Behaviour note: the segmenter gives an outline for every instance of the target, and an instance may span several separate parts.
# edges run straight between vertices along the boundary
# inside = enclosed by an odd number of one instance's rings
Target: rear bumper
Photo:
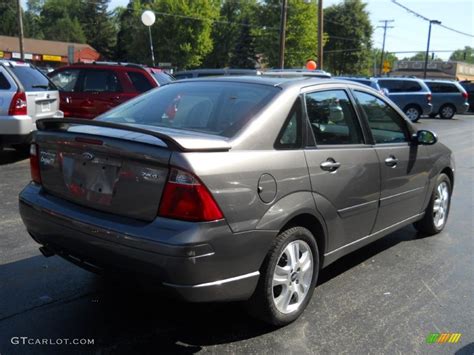
[[[423,109],[422,115],[430,115],[428,114],[432,113],[433,109],[433,105],[430,103],[428,104],[422,105],[422,111]]]
[[[25,115],[19,115],[15,116],[0,116],[0,137],[7,136],[11,136],[26,137],[30,135],[35,129],[36,131],[35,120],[31,116]],[[57,111],[52,115],[47,118],[63,118],[63,111]]]
[[[30,184],[20,193],[20,214],[29,232],[36,241],[69,260],[73,259],[85,265],[91,265],[95,268],[126,272],[134,274],[156,285],[161,285],[167,290],[185,300],[195,302],[242,300],[248,299],[254,291],[258,281],[259,269],[275,235],[275,231],[255,231],[233,234],[225,221],[219,221],[207,223],[192,223],[159,218],[150,223],[136,221],[84,208],[44,193],[38,185]]]
[[[462,114],[466,113],[469,109],[470,106],[468,102],[463,103],[465,104],[459,105],[456,107],[457,113]]]

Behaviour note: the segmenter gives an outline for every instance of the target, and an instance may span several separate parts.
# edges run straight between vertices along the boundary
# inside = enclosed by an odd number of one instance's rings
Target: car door
[[[325,216],[329,234],[331,237],[328,241],[328,250],[332,251],[368,236],[375,222],[377,212],[380,190],[380,175],[379,162],[374,149],[371,144],[365,144],[365,138],[357,115],[347,91],[343,87],[325,90],[309,91],[304,93],[305,104],[310,143],[305,152],[310,176],[311,186],[318,210]]]
[[[64,68],[49,74],[51,81],[58,87],[60,96],[60,110],[64,112],[64,117],[83,117],[81,103],[83,100],[83,94],[80,89],[80,84],[81,70],[78,68]]]
[[[381,190],[379,210],[373,233],[380,231],[419,214],[425,197],[428,182],[429,162],[423,146],[413,144],[411,140],[412,133],[408,126],[408,122],[393,108],[381,98],[364,91],[354,90],[353,93],[361,109],[366,117],[369,128],[375,144],[374,146],[380,162],[381,182]]]
[[[90,69],[88,68],[84,70],[82,82],[82,90],[85,95],[82,106],[87,117],[88,118],[93,118],[107,111],[121,103],[123,90],[120,80],[117,74],[114,70],[100,69]]]

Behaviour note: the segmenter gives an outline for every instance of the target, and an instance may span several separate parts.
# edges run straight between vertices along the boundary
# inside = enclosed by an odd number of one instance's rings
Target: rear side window
[[[221,83],[217,85],[213,82],[182,82],[177,84],[167,85],[144,94],[104,114],[98,119],[111,122],[137,124],[196,131],[228,137],[232,137],[239,130],[267,104],[280,90],[272,86],[237,83]]]
[[[11,86],[9,82],[6,78],[3,73],[0,72],[0,90],[7,90],[11,88]]]
[[[283,127],[275,145],[275,149],[296,149],[301,147],[302,141],[302,129],[301,125],[302,117],[301,119],[302,114],[301,103],[300,99],[298,98],[293,106],[287,119]]]
[[[72,92],[76,90],[76,85],[79,77],[80,69],[65,69],[67,70],[62,70],[51,75],[50,79],[61,91]]]
[[[370,94],[358,91],[354,91],[354,94],[359,104],[364,111],[368,120],[369,126],[375,141],[377,144],[407,142],[408,140],[408,132],[406,127],[406,123],[402,117],[398,113],[382,100]]]
[[[363,137],[359,123],[346,92],[343,90],[330,90],[311,93],[305,96],[307,115],[316,140],[316,145],[363,144]]]
[[[40,91],[57,90],[54,84],[42,73],[38,70],[32,67],[28,66],[14,66],[9,68],[18,79],[23,86],[26,91]]]
[[[407,80],[406,82],[405,80],[403,87],[405,92],[417,92],[422,91],[422,87],[421,86],[418,82],[409,80]]]
[[[427,86],[428,86],[432,93],[458,93],[460,92],[458,88],[453,84],[443,83],[430,82],[426,82]]]
[[[114,71],[110,70],[87,70],[86,68],[84,75],[82,89],[83,92],[122,92],[121,86],[119,80]]]
[[[149,81],[145,76],[145,75],[139,72],[131,71],[127,73],[133,85],[138,92],[145,92],[153,88],[152,84]]]

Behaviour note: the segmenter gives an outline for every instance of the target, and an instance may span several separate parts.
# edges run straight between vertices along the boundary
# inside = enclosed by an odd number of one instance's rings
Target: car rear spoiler
[[[143,134],[155,137],[163,141],[171,149],[185,152],[194,151],[227,151],[230,149],[230,145],[222,140],[218,139],[209,140],[215,144],[210,144],[206,146],[198,146],[190,141],[197,140],[185,136],[181,137],[173,137],[173,135],[160,132],[155,130],[142,128],[124,124],[103,121],[67,118],[62,118],[58,119],[54,118],[48,118],[46,119],[40,119],[36,121],[36,125],[39,131],[56,130],[65,131],[72,125],[77,125],[94,126],[115,129]],[[202,138],[198,140],[202,143],[203,141],[202,137],[197,137],[195,138]]]

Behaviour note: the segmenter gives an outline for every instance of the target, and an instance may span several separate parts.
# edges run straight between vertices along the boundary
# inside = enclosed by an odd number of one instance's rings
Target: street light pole
[[[151,26],[155,23],[156,18],[154,12],[149,10],[147,10],[143,12],[141,16],[141,20],[144,25],[148,27],[151,56],[153,66],[155,66],[154,50],[153,45],[151,30]]]
[[[280,33],[279,54],[279,67],[284,70],[285,43],[286,35],[286,30],[287,10],[288,0],[283,0],[282,3],[280,25]]]
[[[431,28],[432,24],[441,24],[441,21],[435,20],[430,20],[429,23],[429,29],[427,43],[427,47],[425,55],[425,62],[424,66],[423,79],[426,79],[427,75],[427,71],[428,59],[430,43],[431,32]]]
[[[148,26],[149,36],[150,46],[152,62],[153,66],[155,66],[155,64],[154,49],[153,45],[151,29],[151,26]]]
[[[20,52],[21,60],[24,61],[24,32],[23,28],[22,11],[20,0],[17,0],[18,20],[19,34],[19,38]]]
[[[323,13],[323,0],[319,0],[318,3],[318,36],[317,51],[318,69],[323,70],[323,27],[324,29],[323,22],[324,18]]]

